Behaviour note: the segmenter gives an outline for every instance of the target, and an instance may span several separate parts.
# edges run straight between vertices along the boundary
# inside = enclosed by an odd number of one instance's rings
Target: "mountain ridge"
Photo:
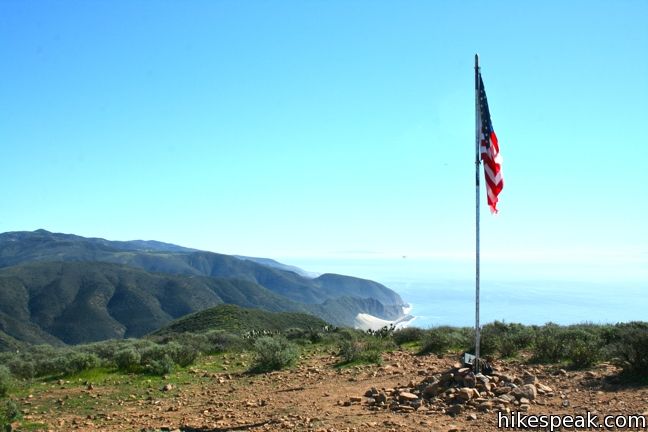
[[[336,325],[353,326],[357,315],[364,312],[390,321],[402,317],[404,303],[398,294],[377,282],[342,275],[326,274],[311,279],[288,269],[222,254],[192,249],[156,241],[113,242],[108,240],[38,230],[34,232],[13,232],[0,234],[0,331],[17,340],[31,343],[74,344],[111,338],[138,337],[156,330],[185,315],[221,304],[233,304],[241,307],[262,309],[267,311],[308,313]]]

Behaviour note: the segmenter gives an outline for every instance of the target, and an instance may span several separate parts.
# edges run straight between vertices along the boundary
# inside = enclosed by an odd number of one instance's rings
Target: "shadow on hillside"
[[[622,374],[617,374],[591,378],[586,378],[581,382],[582,386],[607,392],[614,392],[618,391],[643,388],[648,387],[648,376],[641,376],[625,374],[621,373]]]

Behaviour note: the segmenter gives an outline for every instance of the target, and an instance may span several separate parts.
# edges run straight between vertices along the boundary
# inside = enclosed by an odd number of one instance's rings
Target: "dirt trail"
[[[416,356],[408,352],[384,353],[384,365],[359,366],[340,370],[332,368],[337,358],[320,354],[304,359],[296,369],[259,375],[211,373],[195,368],[192,373],[195,379],[162,389],[149,390],[142,395],[133,394],[116,403],[108,403],[109,386],[96,386],[90,389],[54,389],[33,397],[32,404],[43,404],[38,398],[62,401],[72,393],[80,393],[95,401],[96,409],[90,414],[82,415],[66,403],[54,404],[48,411],[29,414],[29,421],[47,424],[46,430],[115,431],[260,431],[273,430],[326,431],[496,431],[497,413],[469,409],[453,417],[431,406],[406,413],[394,412],[388,409],[371,411],[364,393],[371,388],[384,389],[415,386],[427,376],[446,372],[455,362],[455,357]],[[603,365],[591,370],[558,374],[553,366],[523,366],[516,363],[504,363],[496,365],[507,373],[520,374],[530,371],[544,383],[554,389],[553,396],[542,395],[530,403],[527,414],[577,414],[595,410],[599,415],[616,414],[648,414],[648,388],[624,386],[608,379],[617,372],[613,366]]]

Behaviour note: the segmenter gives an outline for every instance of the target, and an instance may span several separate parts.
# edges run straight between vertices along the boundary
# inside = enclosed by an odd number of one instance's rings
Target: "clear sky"
[[[0,231],[44,229],[119,240],[153,239],[220,252],[272,257],[285,260],[406,257],[437,262],[470,262],[474,253],[474,112],[473,55],[479,53],[494,126],[500,142],[505,182],[498,216],[489,215],[482,190],[482,252],[501,276],[543,263],[542,272],[581,268],[583,277],[648,279],[648,4],[645,0],[597,1],[285,1],[94,1],[0,0]]]

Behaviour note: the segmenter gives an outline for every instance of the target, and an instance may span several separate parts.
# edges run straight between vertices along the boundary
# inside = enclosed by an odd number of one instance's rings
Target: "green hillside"
[[[62,343],[73,344],[113,338],[138,337],[160,328],[174,319],[218,304],[232,303],[247,307],[261,308],[272,311],[306,311],[303,306],[288,300],[256,284],[242,280],[155,274],[117,264],[77,262],[49,262],[29,264],[0,269],[0,330],[16,338],[32,343]]]
[[[239,257],[195,250],[157,241],[114,241],[38,230],[33,232],[9,232],[0,234],[0,330],[13,339],[36,344],[44,343],[56,345],[84,343],[106,339],[138,337],[161,328],[177,318],[221,304],[230,304],[269,311],[309,313],[335,325],[353,326],[358,313],[367,313],[383,319],[393,320],[401,317],[404,303],[398,294],[377,282],[342,275],[326,274],[313,278],[306,273],[269,259]]]
[[[0,330],[0,352],[9,351],[15,351],[23,348],[25,344],[10,336],[4,332]]]
[[[221,305],[188,315],[173,322],[154,333],[156,335],[165,335],[171,333],[177,333],[188,332],[197,333],[215,329],[241,334],[253,330],[282,331],[290,328],[313,329],[320,329],[328,324],[324,321],[311,315],[302,313],[270,312],[257,309],[242,308],[234,305]]]

